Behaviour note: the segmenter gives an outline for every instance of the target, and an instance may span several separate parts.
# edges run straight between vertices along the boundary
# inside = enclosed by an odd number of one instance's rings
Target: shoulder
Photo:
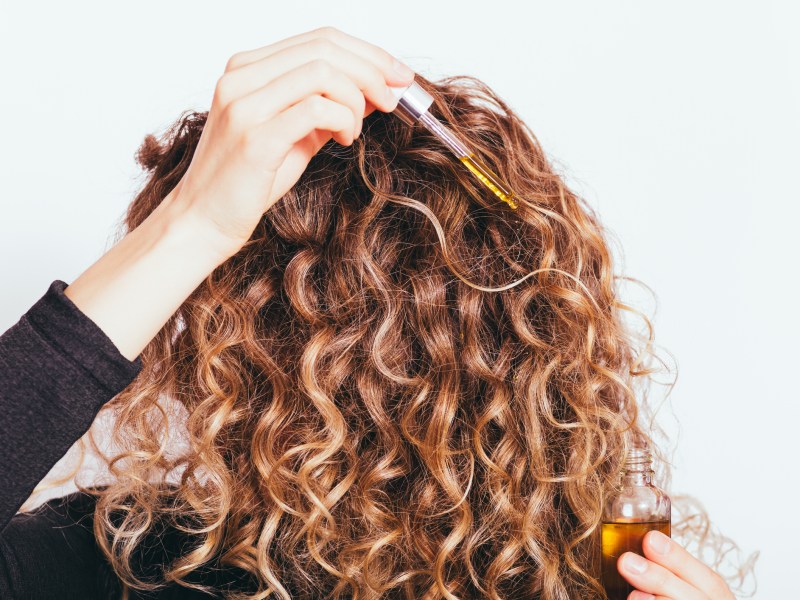
[[[19,598],[89,598],[110,597],[104,593],[112,593],[117,584],[110,567],[95,544],[92,523],[94,497],[87,493],[77,492],[66,496],[50,500],[32,511],[15,515],[0,535],[0,596]]]
[[[67,538],[75,551],[85,550],[87,554],[93,553],[95,547],[92,529],[92,523],[95,501],[93,495],[82,492],[76,492],[66,496],[49,500],[32,511],[16,514],[3,531],[0,539],[6,545],[17,549],[21,552],[26,552],[26,549],[42,548],[54,542],[61,543]]]
[[[16,514],[0,535],[0,598],[35,598],[39,600],[49,598],[90,600],[121,597],[121,585],[111,566],[96,543],[93,528],[95,496],[81,491],[48,501],[30,512]],[[137,566],[136,571],[146,579],[158,580],[163,568],[192,548],[196,542],[173,526],[158,522],[130,557]],[[246,573],[235,567],[213,564],[199,568],[188,577],[189,581],[217,590],[248,589],[253,583]],[[132,591],[130,600],[205,600],[222,597],[172,583],[151,593]]]

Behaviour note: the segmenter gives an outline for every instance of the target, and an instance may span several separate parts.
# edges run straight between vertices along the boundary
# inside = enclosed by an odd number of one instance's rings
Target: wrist
[[[185,300],[210,273],[238,250],[230,241],[224,240],[192,212],[185,209],[176,194],[167,197],[145,220],[102,256],[64,290],[68,298],[103,330],[127,359],[133,360],[159,331]]]
[[[221,233],[209,220],[198,213],[193,203],[181,196],[179,183],[165,198],[151,216],[162,221],[163,233],[191,253],[196,261],[198,257],[206,263],[213,263],[213,268],[224,262],[238,252],[247,240],[235,240]]]

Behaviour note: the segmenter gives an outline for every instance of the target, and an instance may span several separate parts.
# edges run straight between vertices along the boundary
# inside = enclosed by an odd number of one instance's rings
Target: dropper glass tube
[[[394,113],[408,124],[412,125],[418,121],[430,132],[446,145],[465,166],[489,189],[512,209],[517,209],[518,205],[514,198],[514,193],[506,183],[484,163],[480,160],[476,154],[446,126],[430,114],[428,109],[433,102],[433,98],[415,80],[406,88],[392,88],[399,100]]]

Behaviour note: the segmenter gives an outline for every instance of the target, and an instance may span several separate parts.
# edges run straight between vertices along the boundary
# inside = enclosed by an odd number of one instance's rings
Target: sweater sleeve
[[[131,361],[122,355],[109,337],[64,294],[67,283],[55,279],[40,299],[9,329],[0,336],[0,491],[0,530],[4,529],[37,484],[67,451],[88,429],[102,406],[129,385],[142,368],[141,357]]]

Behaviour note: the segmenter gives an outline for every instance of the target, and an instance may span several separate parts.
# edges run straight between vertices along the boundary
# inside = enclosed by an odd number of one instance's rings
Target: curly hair
[[[205,569],[237,568],[247,575],[248,588],[222,590],[227,598],[605,598],[598,580],[599,527],[603,508],[634,437],[650,444],[666,477],[667,467],[658,450],[642,392],[653,367],[652,328],[647,317],[621,301],[613,261],[607,234],[593,210],[564,184],[529,128],[497,94],[477,79],[460,75],[435,82],[416,76],[435,99],[430,112],[450,125],[515,190],[520,208],[511,210],[491,194],[428,132],[377,110],[366,118],[362,134],[351,147],[329,142],[311,161],[297,184],[265,214],[244,248],[208,275],[142,353],[142,373],[106,407],[115,416],[111,438],[117,450],[106,459],[114,481],[98,489],[94,523],[97,541],[126,588],[153,589],[170,582],[203,588],[193,576]],[[127,232],[141,224],[186,173],[208,113],[188,111],[160,137],[147,136],[136,157],[148,176],[124,218]],[[141,567],[144,541],[169,525],[193,539],[184,552],[152,572]],[[625,312],[643,316],[650,335],[638,338],[623,318]],[[183,409],[180,426],[164,402],[166,397]],[[178,451],[173,438],[178,429],[183,437]],[[683,533],[705,527],[693,521]]]

